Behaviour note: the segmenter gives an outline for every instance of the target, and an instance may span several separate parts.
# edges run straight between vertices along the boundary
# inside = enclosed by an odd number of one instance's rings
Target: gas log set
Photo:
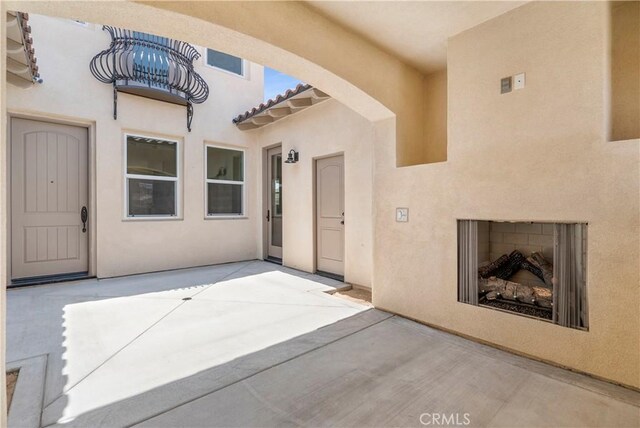
[[[503,255],[494,261],[478,269],[478,288],[480,296],[484,297],[485,303],[495,303],[491,305],[507,309],[539,316],[539,310],[534,312],[522,310],[512,303],[518,303],[543,309],[545,313],[551,310],[553,303],[553,266],[540,252],[533,252],[529,257],[525,257],[520,251],[515,250],[508,255]],[[531,272],[539,280],[537,284],[524,284],[509,280],[521,269]]]

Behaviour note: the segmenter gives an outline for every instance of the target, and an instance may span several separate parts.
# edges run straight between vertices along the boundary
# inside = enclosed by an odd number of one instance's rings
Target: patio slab
[[[368,309],[360,305],[333,298],[324,292],[347,286],[342,283],[328,285],[315,276],[263,262],[255,261],[102,280],[93,280],[9,290],[8,360],[13,361],[33,355],[47,354],[49,359],[44,396],[43,426],[74,420],[86,426],[81,416],[201,372],[344,319]],[[232,369],[235,376],[246,376],[246,369]],[[121,425],[130,424],[126,413]],[[152,406],[153,413],[165,409]],[[168,407],[180,402],[165,401]]]
[[[635,427],[640,423],[638,394],[628,390],[630,402],[622,401],[603,393],[609,387],[586,389],[556,378],[532,372],[523,361],[513,364],[520,358],[501,352],[482,353],[483,346],[411,322],[398,317],[392,317],[314,351],[274,367],[141,423],[145,427],[172,427],[179,426],[202,427],[219,426],[223,427],[337,426],[363,427],[420,426],[436,414],[456,417],[461,423],[467,415],[471,426],[491,426],[532,427],[536,426]],[[431,422],[427,425],[449,425]]]
[[[42,426],[156,426],[420,426],[425,414],[468,414],[472,426],[640,426],[640,394],[479,344],[328,294],[345,284],[268,263],[255,261],[104,280],[93,280],[8,291],[8,361],[48,354]]]

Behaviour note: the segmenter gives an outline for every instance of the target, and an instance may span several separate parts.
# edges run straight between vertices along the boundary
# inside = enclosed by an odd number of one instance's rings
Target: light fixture
[[[286,158],[285,163],[292,164],[298,162],[299,158],[299,152],[298,152],[293,149],[291,149],[288,153],[287,160]]]

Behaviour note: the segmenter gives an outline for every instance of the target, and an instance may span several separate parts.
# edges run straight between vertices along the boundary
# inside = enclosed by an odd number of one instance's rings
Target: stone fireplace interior
[[[552,269],[554,251],[554,223],[478,221],[478,244],[479,304],[546,319],[552,319],[551,309],[553,300]],[[546,282],[543,265],[547,269]],[[504,285],[500,280],[508,281]]]
[[[588,328],[586,280],[587,276],[587,223],[571,223],[458,220],[458,301],[550,321],[567,327],[583,329]]]

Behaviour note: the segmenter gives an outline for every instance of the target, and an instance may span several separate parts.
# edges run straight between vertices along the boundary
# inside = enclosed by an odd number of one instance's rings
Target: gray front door
[[[86,128],[15,118],[11,122],[11,278],[16,279],[88,272],[88,231],[81,218],[82,208],[88,206],[88,132]]]
[[[344,272],[344,159],[342,155],[316,160],[316,216],[317,270],[342,276]]]

